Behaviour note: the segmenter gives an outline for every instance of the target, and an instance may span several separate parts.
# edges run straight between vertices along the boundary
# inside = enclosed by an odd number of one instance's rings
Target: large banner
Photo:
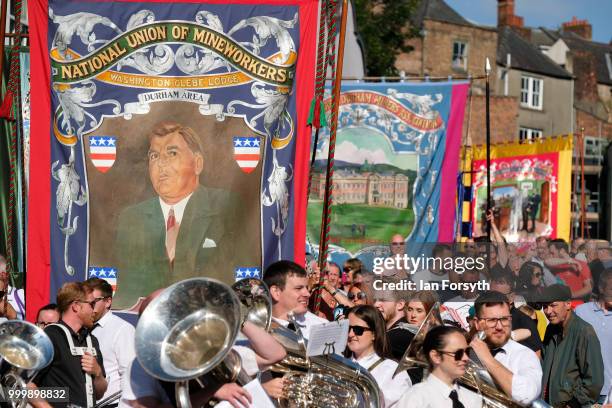
[[[384,255],[393,236],[397,234],[409,244],[407,248],[418,253],[423,242],[453,242],[455,214],[456,182],[465,103],[469,85],[465,82],[416,84],[394,83],[362,84],[343,84],[340,99],[339,123],[335,152],[332,219],[330,238],[332,257],[337,263],[355,255],[371,266],[372,257]],[[329,133],[323,133],[317,145],[317,158],[312,180],[308,211],[308,239],[312,252],[317,252],[329,141]],[[326,109],[330,110],[330,99],[326,100]]]
[[[153,290],[193,276],[211,276],[229,283],[241,278],[259,276],[263,267],[278,259],[304,260],[307,161],[310,131],[305,124],[313,92],[314,62],[318,4],[313,0],[167,2],[38,0],[30,2],[29,14],[32,31],[32,152],[28,265],[28,317],[53,296],[64,282],[98,276],[116,285],[115,308],[129,308]]]
[[[572,136],[565,136],[531,143],[496,145],[491,147],[491,192],[494,209],[494,219],[502,234],[508,242],[526,242],[533,241],[539,236],[569,240],[570,231],[572,150]],[[473,170],[475,171],[473,182],[474,198],[472,205],[473,236],[485,235],[487,198],[486,193],[486,150],[484,146],[476,146],[474,150]]]

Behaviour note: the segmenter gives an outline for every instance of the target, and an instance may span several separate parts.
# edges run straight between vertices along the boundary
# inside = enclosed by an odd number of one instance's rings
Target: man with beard
[[[107,388],[102,354],[96,337],[88,333],[94,325],[94,310],[96,303],[92,290],[81,282],[70,282],[64,284],[60,289],[57,296],[57,304],[62,319],[57,324],[53,324],[46,327],[45,332],[49,337],[54,347],[54,356],[52,361],[47,367],[40,371],[28,388],[44,387],[49,388],[68,387],[67,394],[72,405],[83,407],[93,407],[96,399],[102,397]],[[65,407],[65,402],[50,403],[43,399],[30,400],[30,404],[35,407]]]
[[[514,400],[527,406],[539,396],[542,373],[539,359],[533,351],[511,339],[512,319],[510,308],[507,298],[503,294],[492,291],[481,294],[475,301],[475,324],[477,330],[484,333],[484,341],[477,336],[471,341],[470,346],[482,364],[490,374],[495,382],[503,392]]]
[[[106,393],[98,401],[107,399],[121,391],[121,382],[135,356],[134,343],[135,330],[134,326],[111,312],[113,291],[111,285],[106,281],[95,277],[89,279],[84,283],[92,290],[95,302],[94,317],[95,324],[92,332],[98,340],[104,357],[104,365],[107,375],[108,387]],[[115,403],[107,406],[113,408],[119,404]]]
[[[604,384],[604,368],[599,340],[593,327],[575,314],[572,310],[571,303],[572,294],[567,286],[557,284],[545,288],[543,295],[543,310],[549,322],[544,339],[543,360],[543,377],[542,384],[544,401],[554,406],[573,407],[591,406],[597,401]]]
[[[408,329],[409,325],[405,316],[405,308],[406,302],[400,295],[400,291],[382,290],[376,290],[374,294],[375,301],[374,305],[382,314],[385,321],[388,349],[393,357],[399,361],[402,357],[408,347],[414,336]],[[388,279],[384,282],[397,282],[394,280]]]

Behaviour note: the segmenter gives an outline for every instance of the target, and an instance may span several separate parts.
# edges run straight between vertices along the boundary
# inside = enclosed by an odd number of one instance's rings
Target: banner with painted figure
[[[371,269],[373,258],[387,254],[392,237],[398,234],[414,252],[420,251],[422,242],[451,242],[453,238],[458,157],[468,85],[464,82],[410,84],[406,83],[342,84],[333,178],[333,202],[330,241],[331,258],[338,264],[351,257],[359,257]],[[313,172],[308,211],[308,251],[317,255],[329,141],[328,131],[322,133],[317,146],[317,159]],[[331,101],[328,96],[325,105],[329,116]]]
[[[491,146],[491,192],[494,209],[494,220],[500,231],[508,242],[529,242],[540,236],[569,240],[571,212],[572,136],[565,136],[557,138],[522,144],[516,143]],[[484,146],[475,146],[472,169],[476,172],[473,180],[474,199],[472,204],[473,236],[485,235],[487,197],[486,196],[486,150]]]
[[[318,3],[313,0],[198,2],[165,2],[37,0],[30,3],[30,19],[34,28],[32,84],[32,187],[30,197],[29,297],[45,304],[64,282],[95,276],[109,280],[116,287],[115,308],[132,308],[139,299],[156,289],[193,276],[209,276],[231,284],[239,278],[260,276],[263,266],[280,259],[302,260],[305,233],[307,159],[311,134],[305,125],[313,88]]]

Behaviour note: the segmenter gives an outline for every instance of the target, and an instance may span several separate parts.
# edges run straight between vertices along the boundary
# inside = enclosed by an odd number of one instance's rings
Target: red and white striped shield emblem
[[[260,155],[260,137],[233,137],[234,149],[234,157],[241,170],[247,174],[252,172],[256,167],[259,161]]]
[[[113,166],[116,156],[116,136],[89,136],[90,156],[93,164],[99,172],[105,173]]]

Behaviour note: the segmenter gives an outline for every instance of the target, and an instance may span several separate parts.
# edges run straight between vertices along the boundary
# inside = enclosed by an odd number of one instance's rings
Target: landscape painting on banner
[[[528,143],[517,143],[501,145],[491,147],[491,192],[494,208],[494,218],[497,226],[507,242],[531,242],[540,236],[569,240],[570,222],[572,139],[568,136]],[[486,193],[486,150],[484,146],[476,146],[474,150],[474,158],[472,167],[475,172],[473,185],[474,191],[474,200],[472,204],[473,236],[487,235],[483,227],[486,223],[485,213],[487,204]]]
[[[295,245],[303,248],[305,232],[305,192],[309,135],[305,122],[312,93],[316,31],[305,27],[316,27],[318,4],[313,0],[217,2],[47,1],[39,0],[30,3],[30,18],[35,26],[32,54],[41,59],[33,72],[32,110],[38,133],[32,139],[32,193],[42,193],[30,202],[30,242],[28,270],[42,271],[28,283],[31,295],[46,304],[64,282],[99,277],[108,280],[117,290],[113,306],[120,309],[133,307],[152,291],[190,277],[207,276],[229,283],[245,277],[260,277],[264,266],[279,259],[296,259]],[[46,215],[50,228],[39,228]]]
[[[458,156],[468,84],[447,82],[418,84],[392,83],[364,84],[342,84],[333,178],[333,201],[330,240],[331,258],[338,263],[355,256],[370,265],[373,257],[385,254],[392,236],[399,233],[408,242],[411,249],[420,250],[419,243],[443,241],[452,242]],[[317,159],[313,171],[308,210],[308,251],[317,253],[324,193],[329,134],[326,128],[317,144]],[[325,104],[328,118],[331,104],[328,94]]]

